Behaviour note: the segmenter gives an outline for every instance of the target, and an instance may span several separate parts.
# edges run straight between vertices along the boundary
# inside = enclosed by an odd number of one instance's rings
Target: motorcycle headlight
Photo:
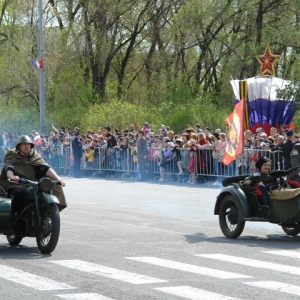
[[[47,178],[42,178],[40,181],[40,187],[42,191],[46,193],[50,193],[50,191],[51,191],[54,184],[53,183],[51,179]]]

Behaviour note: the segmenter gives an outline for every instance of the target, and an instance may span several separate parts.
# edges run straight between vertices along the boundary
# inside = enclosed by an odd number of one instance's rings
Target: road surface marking
[[[109,298],[96,293],[80,293],[78,294],[73,294],[57,295],[55,296],[62,298],[62,299],[79,300],[114,300],[111,298]]]
[[[46,278],[39,276],[17,269],[3,265],[0,265],[0,278],[1,278],[17,283],[33,288],[37,290],[57,290],[72,289],[76,289],[76,287],[73,287],[69,285],[52,280],[53,279]]]
[[[156,290],[160,291],[177,296],[187,299],[194,300],[238,300],[238,298],[229,297],[227,296],[216,293],[211,292],[204,290],[188,286],[179,286],[177,287],[153,288]]]
[[[200,255],[195,255],[197,256],[221,261],[226,262],[242,265],[248,266],[256,268],[265,269],[287,273],[296,275],[300,275],[300,268],[275,263],[271,263],[259,260],[245,258],[243,257],[232,256],[220,254],[198,254]]]
[[[101,276],[118,280],[129,283],[136,284],[144,284],[155,283],[168,282],[168,281],[142,275],[121,270],[104,266],[83,261],[79,260],[60,260],[58,261],[50,261],[52,263],[73,269]]]
[[[293,258],[300,259],[300,254],[299,252],[283,250],[278,250],[276,251],[262,251],[263,253],[267,253],[277,255],[289,257]]]
[[[239,274],[230,272],[223,271],[209,268],[203,267],[197,265],[193,265],[174,261],[164,259],[153,257],[127,257],[126,259],[137,261],[154,265],[164,267],[181,271],[213,277],[221,279],[247,278],[252,278],[254,277]]]
[[[300,287],[295,285],[287,284],[279,282],[271,281],[263,281],[261,282],[244,282],[244,284],[260,288],[262,288],[270,290],[277,291],[294,295],[299,296],[300,296]]]

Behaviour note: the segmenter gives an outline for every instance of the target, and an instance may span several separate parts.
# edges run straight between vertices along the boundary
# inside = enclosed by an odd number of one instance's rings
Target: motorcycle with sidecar
[[[12,215],[11,212],[11,202],[12,200],[4,190],[0,186],[0,234],[5,234],[10,245],[18,245],[24,237],[36,237],[37,246],[41,253],[48,254],[54,251],[58,241],[60,232],[60,216],[59,211],[60,203],[57,197],[53,194],[52,189],[55,184],[60,184],[45,176],[38,181],[33,181],[22,178],[20,178],[19,184],[23,184],[26,185],[24,206],[21,211],[19,211]]]
[[[261,205],[257,198],[256,193],[249,192],[245,193],[240,186],[248,175],[235,176],[226,178],[222,181],[223,189],[217,197],[214,210],[214,214],[219,216],[219,225],[222,232],[227,238],[233,239],[239,237],[243,231],[246,221],[257,222],[267,222],[277,224],[281,226],[284,232],[288,235],[295,236],[300,233],[300,188],[293,189],[289,187],[287,183],[288,175],[299,166],[285,171],[280,170],[270,173],[264,183],[270,185],[270,206]]]

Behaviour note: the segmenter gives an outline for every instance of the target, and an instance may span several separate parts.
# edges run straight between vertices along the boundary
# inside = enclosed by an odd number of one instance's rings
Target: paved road
[[[219,190],[200,186],[177,186],[160,184],[124,182],[99,179],[78,179],[66,178],[67,187],[65,189],[69,207],[61,213],[62,224],[60,241],[52,255],[41,255],[38,251],[34,239],[27,238],[17,247],[9,247],[4,236],[0,236],[0,300],[69,299],[104,300],[192,299],[224,300],[229,299],[298,299],[300,295],[300,264],[299,237],[287,237],[278,225],[258,223],[247,223],[242,236],[234,241],[223,237],[219,228],[217,217],[213,215],[214,202]]]

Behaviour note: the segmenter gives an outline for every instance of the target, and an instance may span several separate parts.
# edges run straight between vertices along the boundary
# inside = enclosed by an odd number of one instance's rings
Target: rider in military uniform
[[[0,186],[11,196],[13,196],[12,205],[12,213],[16,212],[24,206],[24,201],[23,196],[26,185],[19,184],[20,177],[34,181],[46,176],[61,183],[61,186],[57,185],[53,185],[53,192],[58,198],[61,204],[59,207],[60,210],[67,206],[65,200],[61,187],[66,185],[57,174],[34,149],[34,144],[28,135],[21,135],[19,138],[15,147],[9,148],[5,156],[4,166],[1,172],[0,179]]]

